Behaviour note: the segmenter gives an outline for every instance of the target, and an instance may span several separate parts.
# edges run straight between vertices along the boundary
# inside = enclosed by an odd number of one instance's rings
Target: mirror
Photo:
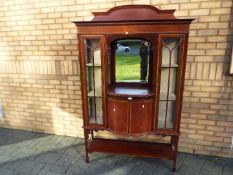
[[[115,78],[116,82],[148,82],[149,66],[149,61],[151,53],[151,43],[146,40],[140,39],[120,39],[122,40],[118,40],[113,43],[115,50]]]

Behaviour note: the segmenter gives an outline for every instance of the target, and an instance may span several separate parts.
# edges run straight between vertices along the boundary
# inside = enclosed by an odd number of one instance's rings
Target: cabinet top
[[[132,22],[144,22],[169,23],[169,22],[176,23],[190,23],[194,20],[193,18],[185,19],[177,19],[174,15],[175,10],[174,9],[170,10],[160,10],[157,8],[153,6],[147,5],[123,5],[125,6],[120,6],[114,7],[110,9],[106,12],[92,12],[94,16],[94,18],[90,21],[77,21],[73,22],[78,26],[83,25],[97,25],[102,23],[106,24],[107,23],[115,22],[113,23]]]

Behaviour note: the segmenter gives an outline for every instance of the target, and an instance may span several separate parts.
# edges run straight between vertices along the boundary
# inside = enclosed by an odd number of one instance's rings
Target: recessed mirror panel
[[[149,60],[151,56],[151,43],[145,40],[141,39],[121,39],[123,40],[118,40],[113,43],[115,50],[115,78],[116,82],[148,82],[149,66]]]

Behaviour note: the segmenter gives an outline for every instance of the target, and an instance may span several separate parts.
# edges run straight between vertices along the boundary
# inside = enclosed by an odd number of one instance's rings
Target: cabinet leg
[[[85,162],[88,163],[89,163],[89,159],[88,150],[88,137],[89,131],[85,130],[84,129],[84,133],[85,147]]]
[[[91,136],[92,140],[94,138],[94,134],[92,129],[91,131]]]
[[[173,161],[172,171],[175,172],[176,170],[176,159],[174,160]]]
[[[87,153],[86,155],[85,162],[88,163],[89,163],[89,157]]]
[[[173,136],[171,142],[172,146],[173,144],[174,150],[174,158],[173,162],[172,171],[175,172],[176,170],[176,160],[177,156],[178,144],[179,136]]]

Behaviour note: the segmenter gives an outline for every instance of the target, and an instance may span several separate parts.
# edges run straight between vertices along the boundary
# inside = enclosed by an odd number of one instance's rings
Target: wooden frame
[[[81,88],[82,92],[84,128],[85,148],[86,162],[89,162],[89,158],[88,153],[95,152],[106,152],[120,154],[125,154],[149,157],[165,158],[173,161],[173,172],[176,168],[176,157],[180,132],[180,121],[184,81],[185,67],[188,41],[189,25],[193,19],[176,19],[173,13],[176,10],[160,10],[152,6],[146,5],[128,5],[113,8],[106,12],[96,12],[92,21],[82,21],[74,22],[77,26],[79,49],[80,53],[79,57],[81,70]],[[115,82],[115,49],[111,44],[112,41],[124,38],[138,38],[151,41],[152,47],[152,57],[149,63],[149,74],[148,83],[123,83]],[[178,49],[177,78],[174,103],[176,104],[175,112],[171,114],[174,120],[172,128],[162,128],[158,128],[159,102],[160,98],[160,83],[162,60],[162,38],[180,38],[181,42]],[[100,38],[101,46],[101,64],[102,108],[103,115],[102,118],[103,124],[89,124],[87,84],[84,39]],[[99,130],[106,130],[120,135],[129,136],[143,136],[141,135],[155,134],[172,137],[170,143],[153,143],[134,141],[100,139],[95,137],[93,133]],[[167,102],[168,96],[170,80],[170,72],[168,75],[168,81]],[[168,106],[166,103],[166,116]],[[165,127],[167,118],[165,116]],[[108,60],[111,60],[111,64],[109,64]],[[169,73],[171,68],[169,66]]]

